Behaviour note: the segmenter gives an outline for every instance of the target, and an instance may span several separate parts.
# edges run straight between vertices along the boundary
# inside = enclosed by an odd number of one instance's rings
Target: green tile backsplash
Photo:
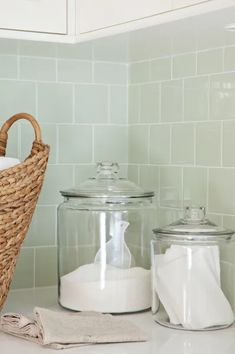
[[[205,35],[198,37],[198,46],[196,51],[184,37],[181,41],[173,38],[173,47],[169,56],[158,55],[149,57],[150,49],[145,56],[141,54],[141,45],[136,52],[132,49],[132,56],[134,60],[129,63],[130,72],[129,79],[129,177],[142,185],[156,190],[158,198],[156,224],[162,225],[172,222],[181,216],[183,206],[190,205],[202,205],[207,207],[209,219],[226,227],[235,228],[235,89],[235,44],[226,46],[226,40],[223,46],[218,47],[218,41],[212,36]],[[153,91],[149,92],[148,98],[143,101],[141,94],[148,86],[153,87],[158,84],[159,89],[155,94],[155,101]],[[146,49],[146,44],[142,38],[141,44],[144,54]],[[163,45],[164,35],[156,44]]]
[[[128,151],[128,95],[127,91],[128,65],[122,61],[120,57],[115,61],[105,57],[109,49],[105,41],[100,41],[95,44],[87,43],[78,45],[45,43],[25,41],[0,40],[0,123],[17,112],[27,112],[35,115],[38,119],[42,129],[43,140],[51,146],[51,152],[44,184],[32,222],[19,257],[12,288],[20,288],[52,285],[56,283],[56,210],[57,206],[62,200],[59,191],[80,183],[95,174],[95,163],[100,160],[115,160],[121,162],[121,170],[123,175],[127,175]],[[34,135],[32,128],[27,122],[22,122],[10,129],[7,155],[23,159],[29,155]]]
[[[127,36],[114,37],[111,41],[107,38],[91,43],[84,43],[79,45],[0,40],[0,98],[1,122],[15,112],[25,111],[36,115],[40,122],[44,138],[51,146],[51,155],[44,185],[32,223],[20,255],[12,287],[17,288],[52,285],[56,283],[56,207],[62,200],[58,190],[78,184],[95,174],[95,163],[100,160],[117,160],[121,165],[121,173],[145,188],[154,190],[157,194],[157,211],[156,226],[169,223],[181,216],[183,205],[206,205],[211,220],[228,227],[235,228],[235,77],[235,46],[219,47],[212,37],[199,38],[197,51],[192,47],[190,36],[183,42],[175,38],[170,49],[163,32],[154,37],[150,28],[148,40],[140,35],[128,43]],[[8,155],[24,158],[29,151],[33,137],[32,131],[26,123],[16,125],[10,134]],[[130,56],[136,57],[134,62],[128,59],[128,50]]]

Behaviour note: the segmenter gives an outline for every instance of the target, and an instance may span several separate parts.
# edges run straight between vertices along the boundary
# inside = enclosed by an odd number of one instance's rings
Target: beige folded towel
[[[90,344],[102,343],[134,342],[147,340],[146,334],[133,324],[125,319],[107,314],[103,314],[91,312],[70,313],[66,312],[57,312],[42,308],[36,307],[34,310],[35,319],[31,319],[20,314],[9,313],[2,315],[0,324],[3,331],[9,334],[28,340],[33,341],[44,346],[48,346],[55,349],[61,349]]]

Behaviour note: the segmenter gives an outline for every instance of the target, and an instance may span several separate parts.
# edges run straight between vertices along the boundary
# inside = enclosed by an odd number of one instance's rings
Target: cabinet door
[[[19,30],[37,32],[51,33],[66,34],[67,30],[67,0],[0,0],[0,29]]]
[[[155,15],[164,12],[171,10],[171,0],[150,0],[146,1],[142,0],[78,0],[78,10],[79,22],[78,24],[80,33],[84,33],[116,25],[125,23],[139,19]]]
[[[206,2],[209,0],[172,0],[172,5],[173,9],[175,9],[189,6],[204,2]]]

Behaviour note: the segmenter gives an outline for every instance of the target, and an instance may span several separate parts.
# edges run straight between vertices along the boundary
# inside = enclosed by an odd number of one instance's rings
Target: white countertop
[[[84,347],[70,349],[66,349],[63,353],[100,354],[172,354],[235,354],[235,326],[222,330],[202,332],[194,332],[168,329],[156,324],[152,319],[150,311],[142,313],[129,315],[121,315],[131,321],[147,332],[151,340],[144,343],[129,343],[117,344],[95,345]],[[9,295],[8,300],[1,313],[10,311],[19,313],[30,314],[35,306],[39,306],[54,309],[58,309],[56,288],[46,288],[12,291]],[[28,354],[55,353],[55,350],[53,350],[41,347],[34,343],[28,342],[0,332],[0,354]]]

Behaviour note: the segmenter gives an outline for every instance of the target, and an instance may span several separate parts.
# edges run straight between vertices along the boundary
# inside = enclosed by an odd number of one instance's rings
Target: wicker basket
[[[14,272],[17,257],[31,221],[39,195],[42,185],[49,155],[49,146],[42,143],[41,138],[41,131],[39,126],[34,117],[26,113],[20,113],[13,116],[3,124],[0,130],[0,156],[5,156],[5,152],[8,136],[7,132],[14,122],[21,119],[27,119],[32,125],[35,132],[35,140],[32,145],[31,154],[21,163],[13,167],[0,171],[0,310],[6,299]]]

